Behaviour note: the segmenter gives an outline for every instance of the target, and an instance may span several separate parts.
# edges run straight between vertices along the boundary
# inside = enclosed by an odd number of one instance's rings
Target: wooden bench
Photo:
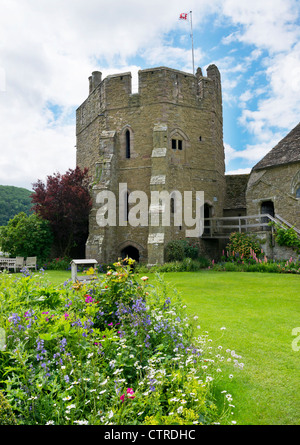
[[[15,272],[16,268],[16,258],[0,258],[0,268],[4,270],[5,269],[9,270],[10,269],[14,269]]]
[[[24,266],[29,269],[31,268],[37,270],[37,266],[36,261],[37,263],[37,257],[28,257],[24,262],[24,257],[8,258],[2,258],[4,257],[0,258],[0,269],[8,269],[6,270],[13,269],[15,273],[17,270],[21,270]]]
[[[78,277],[78,265],[88,265],[91,267],[95,267],[98,262],[94,259],[73,259],[71,262],[71,278],[73,282],[80,281],[89,281],[95,278],[95,275],[89,275]]]
[[[25,267],[28,269],[33,269],[37,270],[37,257],[27,257],[27,258],[25,262]]]

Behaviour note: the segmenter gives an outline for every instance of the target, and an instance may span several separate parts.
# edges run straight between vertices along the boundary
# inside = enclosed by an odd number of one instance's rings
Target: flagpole
[[[191,32],[192,48],[192,60],[193,72],[193,76],[195,72],[194,67],[194,51],[193,36],[192,20],[192,11],[190,11],[190,16],[191,28]]]

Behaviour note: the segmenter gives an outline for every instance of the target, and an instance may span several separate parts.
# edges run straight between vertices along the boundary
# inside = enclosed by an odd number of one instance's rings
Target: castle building
[[[89,79],[89,95],[76,111],[77,165],[81,168],[87,167],[92,178],[93,207],[90,214],[88,239],[86,243],[86,258],[94,258],[100,263],[109,263],[127,255],[138,261],[151,265],[164,262],[165,247],[170,240],[185,239],[192,223],[185,219],[185,193],[189,192],[192,219],[197,227],[197,200],[202,200],[205,222],[200,236],[190,230],[189,241],[197,244],[202,255],[214,256],[230,232],[221,233],[230,218],[237,217],[239,226],[244,216],[250,224],[249,215],[270,214],[300,228],[300,124],[256,165],[249,175],[225,175],[221,79],[218,68],[214,65],[209,65],[205,77],[199,67],[195,75],[164,67],[141,70],[138,74],[138,93],[133,94],[131,73],[112,75],[103,79],[100,71],[95,71]],[[162,197],[167,192],[166,198],[153,202],[153,196]],[[130,223],[132,214],[135,209],[135,224]],[[111,211],[109,223],[102,223]],[[164,215],[169,216],[169,225],[164,222]],[[141,206],[141,193],[146,200]]]
[[[94,205],[90,215],[89,236],[86,245],[86,256],[107,263],[128,255],[135,259],[148,264],[163,263],[165,244],[174,239],[185,238],[187,227],[184,217],[179,223],[174,214],[174,202],[178,192],[183,196],[185,191],[192,192],[195,210],[196,191],[204,192],[205,216],[223,216],[225,185],[225,170],[223,138],[222,98],[220,72],[214,64],[207,68],[207,76],[203,76],[201,69],[194,75],[164,67],[143,70],[139,72],[138,94],[132,94],[131,72],[109,76],[102,80],[101,72],[93,72],[89,80],[89,96],[77,110],[76,119],[77,153],[77,165],[82,168],[87,166],[93,177],[92,193]],[[149,217],[154,219],[155,212],[160,220],[168,205],[151,205],[153,192],[167,191],[170,198],[170,226],[160,223],[135,226],[126,223],[131,204],[127,198],[134,191],[143,191],[149,200]],[[103,191],[112,192],[116,198],[116,214],[122,221],[110,226],[99,226],[99,196]],[[199,236],[193,240],[199,244]]]
[[[246,193],[246,201],[247,213],[252,214],[267,213],[274,216],[277,215],[293,226],[300,228],[300,123],[294,128],[287,135],[254,166],[249,176]]]

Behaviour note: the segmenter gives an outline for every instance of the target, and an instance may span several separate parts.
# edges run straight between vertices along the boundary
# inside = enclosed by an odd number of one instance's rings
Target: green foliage
[[[2,391],[0,391],[0,425],[16,425],[17,423],[14,414],[10,405],[5,398]]]
[[[281,246],[285,246],[290,247],[298,252],[300,252],[300,239],[296,232],[293,228],[278,226],[280,225],[274,224],[275,230],[275,241]]]
[[[228,424],[233,421],[231,399],[222,388],[226,381],[219,370],[232,354],[224,352],[220,356],[220,346],[213,345],[205,332],[201,333],[195,319],[188,316],[179,294],[158,275],[152,284],[147,276],[137,277],[130,266],[119,262],[103,278],[86,283],[65,284],[57,289],[48,284],[44,275],[16,277],[7,273],[0,274],[0,325],[6,332],[6,345],[0,352],[0,386],[16,417],[18,424],[89,424],[93,425],[104,424],[126,425],[139,424],[210,424],[215,423]],[[240,356],[235,355],[235,366],[241,370]]]
[[[24,256],[22,257],[36,256],[40,259],[46,258],[49,255],[52,244],[52,235],[47,221],[43,220],[35,214],[28,216],[23,212],[21,212],[8,222],[7,226],[1,228],[1,235],[0,244],[3,251],[8,253],[12,256]]]
[[[31,192],[25,188],[21,188],[12,186],[6,186],[0,185],[0,226],[3,226],[7,224],[9,220],[13,218],[17,213],[23,212],[29,215],[31,212],[31,197],[30,199]]]
[[[261,255],[261,246],[259,242],[255,237],[245,233],[234,232],[230,236],[229,242],[226,248],[230,256],[236,258],[240,257],[245,259],[250,258],[253,252],[257,255]]]
[[[191,244],[186,240],[174,240],[170,242],[169,242],[166,247],[165,252],[166,261],[168,262],[177,261],[181,261],[185,258],[197,259],[198,255],[198,248],[195,244]]]
[[[55,258],[43,263],[43,268],[49,270],[66,270],[70,269],[70,265],[71,259],[70,257],[65,257],[61,258]]]

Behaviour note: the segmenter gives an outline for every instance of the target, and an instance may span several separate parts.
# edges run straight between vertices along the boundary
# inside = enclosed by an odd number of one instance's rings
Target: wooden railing
[[[292,227],[300,238],[300,231],[278,215],[272,216],[268,214],[258,214],[260,215],[238,216],[211,218],[204,218],[204,231],[201,238],[228,238],[232,232],[240,232],[251,233],[261,231],[273,231],[274,229],[270,222],[273,222],[282,227]]]

